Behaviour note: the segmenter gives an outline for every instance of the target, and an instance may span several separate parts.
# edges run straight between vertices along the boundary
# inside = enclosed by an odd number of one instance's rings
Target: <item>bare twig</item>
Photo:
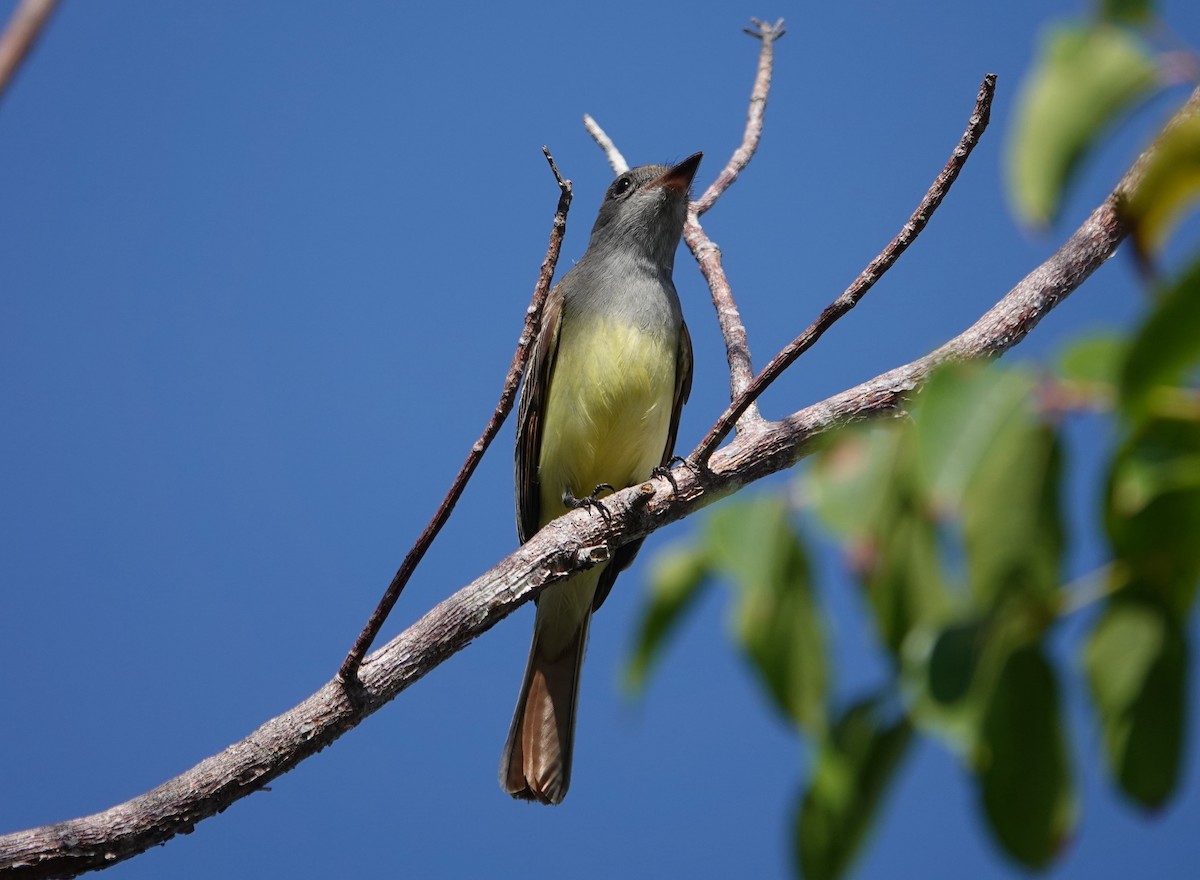
[[[605,498],[609,519],[576,510],[549,524],[505,560],[440,604],[362,664],[360,698],[353,701],[336,679],[298,706],[268,722],[246,738],[150,792],[98,814],[0,837],[0,874],[7,880],[69,876],[112,865],[173,837],[263,786],[332,742],[550,584],[591,565],[614,549],[682,518],[756,480],[783,469],[804,457],[816,437],[850,422],[895,409],[941,362],[999,355],[1021,341],[1045,315],[1082,284],[1113,253],[1129,232],[1116,207],[1137,185],[1153,146],[1057,252],[1023,279],[971,327],[930,354],[784,418],[713,453],[708,471],[676,470],[677,490],[647,482]],[[1200,114],[1200,89],[1196,90],[1172,123]]]
[[[484,453],[498,432],[513,405],[530,349],[541,323],[543,307],[551,284],[565,231],[566,219],[572,196],[571,182],[563,179],[547,147],[542,148],[560,189],[560,193],[549,242],[525,321],[497,406],[483,433],[473,446],[445,498],[404,560],[342,664],[337,678],[345,683],[353,683],[362,660],[422,558],[448,518]]]
[[[21,0],[12,15],[4,31],[0,36],[0,97],[2,97],[14,75],[35,43],[56,6],[57,0]]]
[[[745,29],[746,33],[759,39],[761,43],[758,67],[751,95],[747,120],[742,142],[732,155],[726,166],[700,198],[693,203],[692,208],[697,217],[709,210],[746,167],[756,150],[760,140],[773,69],[774,43],[786,33],[782,18],[772,25],[756,19],[750,19],[755,27]]]
[[[585,113],[582,118],[585,128],[604,152],[615,175],[623,174],[630,167],[624,157],[617,148],[614,143],[590,115]]]
[[[708,285],[725,345],[730,374],[730,399],[735,401],[750,384],[754,375],[746,331],[723,268],[721,250],[707,235],[693,209],[689,211],[683,234],[683,238],[694,257]],[[756,407],[743,409],[744,417],[743,426],[761,421]]]
[[[753,156],[760,141],[773,70],[774,42],[785,34],[782,18],[773,25],[751,18],[754,28],[745,31],[761,41],[757,72],[751,94],[747,119],[742,141],[724,168],[700,198],[691,202],[683,236],[709,287],[725,346],[730,370],[731,400],[735,400],[750,384],[754,375],[746,331],[723,268],[720,249],[707,235],[697,218],[711,207],[737,178]],[[619,174],[628,168],[623,157],[605,132],[591,116],[584,115],[585,128],[605,153],[614,171]],[[743,408],[743,426],[761,421],[756,408]]]
[[[905,225],[879,255],[875,257],[850,286],[826,308],[816,320],[772,359],[762,372],[743,388],[689,458],[702,465],[722,441],[748,408],[768,386],[818,340],[829,327],[854,307],[918,236],[946,195],[988,124],[996,80],[995,74],[988,74],[981,84],[967,128],[951,156]]]
[[[699,216],[712,207],[745,168],[755,153],[760,141],[773,70],[774,42],[785,34],[782,18],[773,25],[752,19],[755,28],[745,31],[761,41],[757,71],[751,94],[743,139],[724,168],[699,199],[691,203],[683,236],[708,285],[725,345],[730,372],[730,398],[735,401],[751,383],[754,373],[746,330],[723,268],[720,247],[709,238],[699,221]],[[739,413],[744,430],[762,422],[755,405]]]

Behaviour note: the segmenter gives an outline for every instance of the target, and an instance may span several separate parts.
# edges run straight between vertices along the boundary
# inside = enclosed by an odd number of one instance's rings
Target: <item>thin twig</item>
[[[750,99],[747,120],[742,142],[732,155],[726,166],[703,194],[691,207],[697,217],[708,211],[735,180],[752,158],[760,142],[767,100],[769,94],[773,69],[774,43],[786,33],[782,18],[772,24],[751,18],[754,28],[744,28],[745,33],[755,37],[761,41],[758,67]]]
[[[56,6],[57,0],[21,0],[0,37],[0,97],[1,99],[15,73],[36,42],[45,25]]]
[[[585,128],[605,154],[615,175],[623,174],[630,167],[624,157],[609,137],[590,115],[585,113],[582,118]]]
[[[754,29],[746,28],[745,32],[761,40],[757,71],[751,93],[743,139],[724,168],[700,198],[691,203],[683,236],[708,285],[725,345],[730,371],[730,397],[733,401],[751,384],[754,374],[746,331],[723,268],[720,247],[709,238],[699,221],[699,215],[711,208],[749,163],[760,142],[773,71],[774,43],[786,32],[781,18],[773,25],[751,18]],[[615,172],[619,174],[628,168],[623,157],[610,138],[591,116],[584,115],[585,128],[604,152]],[[762,421],[755,407],[741,414],[744,427]]]
[[[743,413],[775,379],[816,342],[830,326],[854,307],[918,236],[946,195],[989,122],[991,102],[994,96],[996,76],[988,73],[981,84],[972,114],[960,142],[918,206],[901,230],[845,291],[831,303],[811,325],[776,355],[764,369],[737,397],[690,456],[694,463],[703,464],[736,424]]]
[[[683,233],[683,238],[696,261],[708,285],[725,346],[730,375],[730,399],[735,401],[750,384],[754,375],[746,331],[723,268],[721,249],[707,235],[694,211],[690,209]],[[762,421],[755,406],[745,409],[743,425]]]
[[[995,356],[1013,347],[1114,253],[1130,231],[1116,207],[1137,186],[1153,146],[1127,174],[1118,187],[1050,258],[1032,271],[971,327],[932,353],[768,425],[753,436],[740,437],[713,455],[707,473],[681,468],[674,472],[679,489],[643,483],[605,498],[609,519],[576,510],[549,524],[505,560],[444,601],[369,658],[362,667],[362,700],[352,700],[337,679],[296,707],[262,725],[249,736],[148,793],[94,815],[0,836],[0,874],[9,880],[68,876],[112,865],[162,843],[264,786],[328,745],[545,588],[596,562],[595,549],[616,548],[680,519],[758,479],[787,468],[805,456],[815,437],[853,421],[892,410],[940,364],[949,360]],[[1170,123],[1200,115],[1200,87]]]
[[[774,42],[785,34],[782,18],[772,25],[751,18],[755,28],[744,30],[761,41],[757,70],[751,93],[743,139],[724,168],[699,199],[691,203],[683,236],[708,285],[725,346],[730,374],[730,400],[736,400],[752,382],[754,373],[746,330],[723,267],[720,247],[709,238],[698,217],[711,208],[745,168],[755,153],[760,142],[773,72]],[[756,406],[751,405],[740,415],[742,428],[750,428],[762,422]]]
[[[531,346],[541,324],[543,307],[551,284],[566,228],[566,219],[572,196],[571,182],[563,179],[547,147],[542,148],[560,189],[560,193],[549,242],[525,321],[497,406],[483,433],[473,446],[445,498],[402,563],[341,666],[337,677],[344,683],[353,682],[362,661],[410,578],[434,539],[447,520],[484,453],[498,432],[513,405]]]

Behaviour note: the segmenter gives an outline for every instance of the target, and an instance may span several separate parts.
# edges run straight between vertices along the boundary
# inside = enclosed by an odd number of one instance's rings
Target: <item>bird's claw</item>
[[[563,491],[562,500],[567,508],[573,510],[583,507],[592,510],[598,510],[606,521],[612,516],[601,500],[599,496],[602,491],[615,492],[615,488],[611,484],[603,483],[596,486],[591,494],[582,498],[578,498],[568,489]]]

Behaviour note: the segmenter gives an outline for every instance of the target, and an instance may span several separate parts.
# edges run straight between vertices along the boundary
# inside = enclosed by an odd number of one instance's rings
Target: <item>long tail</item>
[[[524,679],[500,765],[499,780],[502,788],[515,797],[550,804],[559,804],[565,796],[570,782],[576,709],[580,677],[591,615],[587,612],[573,635],[551,656],[544,648],[536,625]]]

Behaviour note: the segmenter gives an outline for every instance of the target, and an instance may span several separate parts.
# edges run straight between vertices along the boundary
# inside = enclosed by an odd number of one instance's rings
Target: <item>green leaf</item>
[[[928,690],[931,697],[941,704],[953,704],[963,699],[971,688],[983,653],[988,630],[985,622],[976,620],[953,625],[941,631],[935,639],[928,660]]]
[[[708,521],[709,548],[714,565],[739,588],[740,601],[735,613],[736,634],[759,676],[779,709],[793,722],[815,733],[824,729],[827,681],[822,617],[813,593],[807,555],[782,501],[772,496],[751,501],[724,504]]]
[[[1029,608],[1043,619],[1030,621],[1035,627],[1050,622],[1057,615],[1062,555],[1065,541],[1060,500],[1061,450],[1056,432],[1051,427],[1035,424],[1027,413],[1012,418],[997,435],[993,445],[969,486],[964,500],[964,532],[969,580],[973,591],[982,603],[993,607],[1000,601],[1016,598],[1033,602]]]
[[[937,528],[924,507],[908,492],[897,497],[897,506],[876,537],[877,547],[874,559],[865,574],[866,592],[882,639],[894,656],[899,657],[905,640],[912,631],[922,627],[935,625],[942,620],[950,603],[939,559]]]
[[[979,750],[984,720],[990,708],[994,691],[1011,654],[1016,648],[1029,644],[1029,628],[1023,608],[1014,603],[1008,603],[995,609],[985,610],[970,605],[967,613],[974,615],[953,623],[930,635],[928,639],[912,638],[905,645],[902,685],[908,700],[910,718],[922,731],[939,737],[959,754],[973,754]]]
[[[1166,291],[1134,339],[1121,375],[1120,398],[1123,411],[1135,420],[1142,417],[1158,403],[1155,392],[1159,386],[1178,384],[1186,372],[1200,360],[1200,261],[1196,261],[1183,276]]]
[[[1103,20],[1115,23],[1141,24],[1149,21],[1154,11],[1154,3],[1150,0],[1099,0],[1098,11]]]
[[[804,487],[805,499],[829,529],[839,536],[860,540],[876,530],[889,500],[887,488],[896,460],[902,434],[892,425],[876,425],[858,426],[836,432],[813,457],[805,474]]]
[[[1180,216],[1200,198],[1200,117],[1191,116],[1170,127],[1157,142],[1137,188],[1123,206],[1124,217],[1133,225],[1134,245],[1140,253],[1145,254],[1160,250]]]
[[[1058,354],[1058,373],[1064,380],[1083,384],[1115,388],[1117,384],[1129,346],[1127,338],[1116,334],[1102,333],[1075,341]]]
[[[1053,859],[1074,828],[1077,812],[1067,748],[1061,724],[1058,689],[1053,672],[1037,645],[1015,649],[1005,664],[994,689],[983,720],[980,743],[975,755],[980,797],[993,835],[1008,854],[1027,867],[1043,867]]]
[[[961,510],[968,577],[975,596],[987,607],[1014,595],[1035,599],[1047,617],[1053,616],[1064,537],[1059,501],[1060,457],[1056,433],[1034,419],[1030,403],[1035,387],[1032,377],[1023,371],[957,365],[934,374],[913,410],[922,485],[939,509]]]
[[[1173,419],[1155,419],[1142,425],[1117,453],[1110,472],[1105,523],[1115,564],[1124,574],[1127,582],[1124,592],[1152,597],[1181,617],[1185,616],[1194,599],[1200,574],[1200,454],[1200,423]]]
[[[646,602],[639,616],[634,648],[627,662],[624,677],[624,685],[627,693],[638,694],[643,690],[653,667],[670,637],[700,596],[710,577],[710,569],[708,555],[700,549],[678,547],[667,550],[657,557],[650,574],[650,586]]]
[[[813,773],[796,814],[794,844],[797,863],[805,880],[835,880],[845,874],[870,830],[876,811],[906,752],[911,736],[911,727],[905,718],[887,724],[881,717],[879,700],[867,700],[854,706],[838,719],[827,737],[822,740]]]
[[[1140,43],[1130,34],[1112,25],[1057,25],[1044,37],[1039,59],[1021,87],[1006,159],[1009,188],[1015,211],[1025,221],[1038,226],[1052,223],[1059,210],[1064,192],[1081,159],[1113,122],[1152,92],[1158,80],[1156,66]]]
[[[1123,791],[1147,809],[1160,807],[1170,798],[1178,782],[1184,736],[1188,667],[1187,639],[1178,621],[1163,608],[1144,601],[1117,601],[1111,604],[1092,632],[1083,655],[1093,701],[1102,723],[1108,762]]]
[[[951,364],[936,371],[918,398],[912,412],[916,431],[920,480],[923,488],[933,499],[938,509],[958,509],[967,485],[985,465],[992,450],[1013,424],[1029,421],[1029,401],[1034,389],[1033,378],[1027,372],[972,364]]]

